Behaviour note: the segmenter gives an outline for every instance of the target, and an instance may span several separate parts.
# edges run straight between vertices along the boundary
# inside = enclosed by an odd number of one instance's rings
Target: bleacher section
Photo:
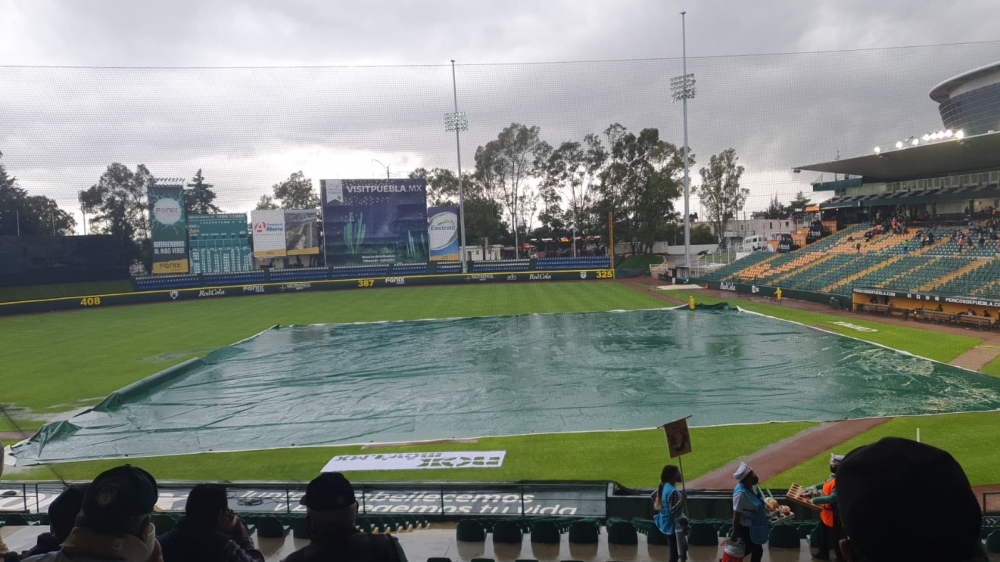
[[[870,227],[866,223],[850,227],[805,248],[785,254],[757,252],[707,275],[706,280],[735,281],[850,297],[855,288],[868,287],[1000,298],[1000,267],[996,241],[986,239],[981,247],[978,243],[978,234],[970,235],[968,228],[946,227],[933,228],[934,242],[921,248],[922,230],[913,227],[908,234],[879,234],[866,241],[863,235]],[[956,237],[961,232],[973,243],[966,243],[960,252]]]

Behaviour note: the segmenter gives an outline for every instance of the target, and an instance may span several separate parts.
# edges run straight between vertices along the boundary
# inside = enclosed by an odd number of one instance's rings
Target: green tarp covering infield
[[[20,464],[105,458],[302,446],[406,441],[550,432],[647,428],[690,414],[694,426],[790,420],[829,420],[876,416],[991,410],[1000,407],[1000,380],[799,325],[743,312],[677,309],[602,313],[557,314],[276,328],[116,392],[97,407],[66,422],[47,425],[35,438],[12,449]]]

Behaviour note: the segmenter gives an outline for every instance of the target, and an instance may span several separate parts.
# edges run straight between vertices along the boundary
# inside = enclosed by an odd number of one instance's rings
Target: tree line
[[[615,122],[599,134],[587,134],[580,141],[570,140],[554,146],[541,139],[540,127],[513,123],[474,152],[474,171],[463,174],[466,235],[469,244],[489,242],[519,245],[532,238],[564,237],[572,233],[607,236],[612,220],[616,241],[629,243],[633,252],[649,252],[655,240],[682,241],[679,213],[673,205],[683,192],[683,149],[661,139],[657,128],[645,128],[636,133]],[[120,163],[111,163],[93,186],[78,195],[92,233],[110,234],[141,243],[149,238],[147,190],[157,180],[143,163],[133,170]],[[733,148],[710,157],[708,165],[699,169],[701,183],[692,187],[692,193],[700,199],[714,231],[721,234],[744,206],[749,191],[739,185],[743,170]],[[44,196],[29,197],[0,164],[0,209],[17,209],[25,213],[22,234],[43,233],[72,234],[76,225],[74,218]],[[318,209],[321,203],[311,180],[300,171],[277,183],[258,202],[256,209]],[[458,176],[445,168],[417,168],[408,177],[427,180],[429,206],[458,204]],[[219,213],[215,192],[200,168],[183,190],[187,214]],[[692,231],[693,244],[718,241],[709,228]],[[694,170],[695,154],[688,153],[688,166]]]

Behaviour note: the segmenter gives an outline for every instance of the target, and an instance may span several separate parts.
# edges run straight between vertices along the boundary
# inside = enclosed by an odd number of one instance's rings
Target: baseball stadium
[[[153,521],[159,534],[180,525],[189,491],[198,483],[219,483],[266,560],[279,560],[310,542],[303,497],[308,483],[322,473],[342,473],[354,487],[360,532],[395,536],[410,560],[668,560],[676,543],[658,528],[652,495],[669,464],[683,474],[686,557],[708,561],[732,555],[733,489],[752,470],[769,513],[764,560],[822,559],[826,511],[800,492],[825,480],[848,453],[891,436],[945,450],[961,466],[981,510],[981,548],[1000,558],[1000,136],[1000,43],[901,50],[776,56],[763,62],[801,70],[818,89],[842,87],[843,70],[855,68],[859,83],[886,64],[920,66],[919,80],[873,85],[870,100],[840,96],[838,108],[815,107],[795,85],[751,102],[793,112],[870,113],[872,122],[840,129],[800,122],[794,149],[743,148],[762,117],[749,110],[740,126],[715,130],[683,74],[680,96],[692,106],[692,147],[707,136],[688,173],[676,115],[661,118],[665,79],[680,73],[677,59],[533,65],[470,65],[457,70],[476,86],[452,101],[453,67],[193,70],[220,98],[193,111],[236,111],[251,136],[278,129],[314,135],[295,91],[283,106],[286,123],[251,118],[253,87],[223,93],[221,84],[265,86],[287,71],[334,98],[355,87],[369,92],[361,113],[388,131],[396,118],[375,91],[414,113],[421,104],[404,100],[415,83],[442,96],[408,135],[361,135],[371,152],[342,149],[378,173],[316,171],[332,179],[306,180],[301,171],[261,194],[250,191],[264,171],[232,172],[205,202],[201,165],[194,179],[153,176],[143,163],[179,176],[201,155],[184,146],[158,161],[138,138],[106,139],[107,170],[84,178],[45,175],[14,137],[0,136],[0,197],[0,294],[0,437],[5,451],[0,478],[0,536],[12,552],[29,549],[50,522],[50,506],[65,489],[126,463],[155,475],[158,493]],[[78,69],[65,72],[0,66],[0,89],[19,101],[33,88],[88,83],[142,99],[188,78],[183,69]],[[704,166],[736,145],[749,204],[714,225],[704,186],[691,190],[699,215],[680,216],[687,183],[710,183]],[[749,75],[733,74],[741,59],[691,59],[706,106],[742,104],[739,84],[764,88]],[[555,93],[536,107],[526,93],[508,97],[505,84],[538,79],[540,97],[564,78],[582,97],[566,110]],[[501,144],[533,134],[533,174],[509,192],[514,149]],[[35,224],[26,219],[34,187],[79,206],[80,220],[51,207]],[[775,181],[806,194],[808,204],[766,216]],[[435,145],[420,165],[399,155],[389,166],[368,156],[419,151],[426,142]],[[558,144],[579,126],[605,131],[578,142]],[[159,139],[185,118],[178,108],[156,133]],[[86,118],[125,123],[125,108]],[[129,207],[115,190],[143,198]]]

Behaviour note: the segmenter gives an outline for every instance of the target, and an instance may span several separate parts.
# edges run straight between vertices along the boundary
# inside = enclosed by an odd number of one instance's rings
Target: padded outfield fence
[[[0,315],[31,313],[108,306],[220,297],[291,293],[308,291],[451,284],[606,280],[616,278],[608,257],[581,257],[469,262],[466,274],[461,273],[461,262],[318,268],[267,270],[209,275],[163,275],[138,278],[133,281],[134,292],[78,296],[0,303]]]

